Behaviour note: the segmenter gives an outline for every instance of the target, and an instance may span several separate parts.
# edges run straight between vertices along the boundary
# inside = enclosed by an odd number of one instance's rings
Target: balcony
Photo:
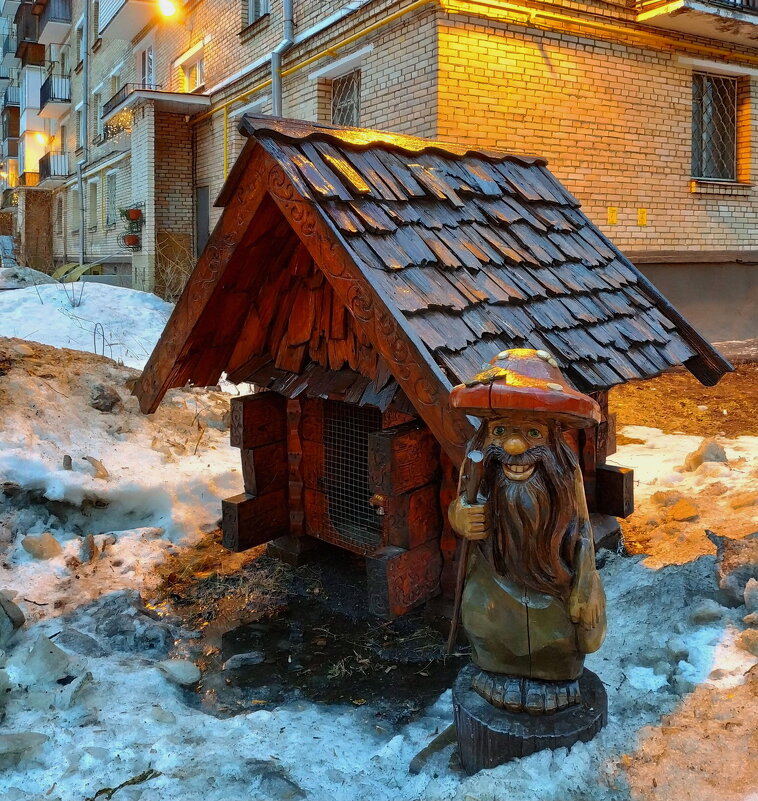
[[[8,81],[13,79],[15,72],[12,68],[0,65],[0,82]]]
[[[17,137],[5,136],[3,133],[3,137],[0,143],[0,159],[5,160],[9,158],[18,158],[19,142],[19,138]]]
[[[137,100],[148,100],[153,102],[156,108],[170,113],[189,114],[194,114],[210,106],[210,97],[202,94],[175,92],[164,92],[159,85],[139,83],[127,83],[119,91],[104,104],[101,117],[104,122],[116,114],[131,107]]]
[[[152,0],[101,0],[99,8],[99,35],[115,39],[123,39],[130,40],[151,21],[156,12],[157,4]]]
[[[69,110],[71,101],[71,83],[69,75],[61,75],[49,74],[40,89],[40,107],[39,116],[48,119],[59,119]]]
[[[3,95],[3,99],[2,104],[4,108],[11,107],[20,107],[21,91],[21,87],[14,85],[7,86]]]
[[[14,210],[18,205],[18,192],[16,188],[6,188],[2,194],[2,210]]]
[[[64,42],[72,23],[71,0],[47,0],[39,19],[39,35],[38,40],[40,44],[46,45]]]
[[[34,13],[35,3],[24,0],[19,7],[15,15],[16,36],[17,42],[16,57],[20,59],[23,65],[29,65],[40,66],[44,64],[45,56],[45,46],[39,43],[39,15]]]
[[[9,33],[4,37],[2,48],[2,66],[14,65],[16,62],[17,40],[15,35]]]
[[[647,25],[755,48],[758,34],[758,0],[636,0],[637,22]]]
[[[45,182],[49,185],[56,185],[62,182],[69,177],[68,162],[68,156],[65,152],[59,151],[52,151],[45,154],[40,158],[39,165],[39,184]]]
[[[40,176],[39,172],[25,171],[19,175],[19,186],[26,187],[33,187],[38,185],[40,180]]]

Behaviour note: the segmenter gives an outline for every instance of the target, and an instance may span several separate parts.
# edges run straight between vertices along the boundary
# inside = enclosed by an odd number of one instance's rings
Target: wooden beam
[[[226,210],[218,222],[171,316],[165,329],[133,391],[138,398],[142,412],[151,413],[155,411],[166,391],[172,387],[182,385],[185,373],[181,362],[194,328],[204,311],[215,290],[221,283],[230,262],[266,194],[267,175],[264,171],[264,162],[270,159],[261,147],[251,157],[242,179],[228,201]]]
[[[449,405],[451,384],[419,337],[371,275],[371,269],[362,264],[349,248],[341,233],[320,211],[317,206],[300,195],[284,171],[273,158],[269,157],[267,172],[269,192],[309,251],[315,263],[322,270],[337,296],[385,360],[393,375],[437,439],[456,464],[461,464],[466,444],[475,430],[466,416]]]

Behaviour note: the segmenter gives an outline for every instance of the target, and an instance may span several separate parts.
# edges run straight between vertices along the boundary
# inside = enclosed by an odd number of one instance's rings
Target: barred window
[[[692,101],[692,177],[714,180],[737,181],[737,100],[738,78],[704,73],[694,73]]]
[[[331,121],[333,125],[356,127],[360,127],[360,100],[361,70],[357,69],[332,81]]]
[[[106,174],[105,183],[106,207],[106,225],[115,225],[118,219],[117,200],[117,171],[114,170]]]

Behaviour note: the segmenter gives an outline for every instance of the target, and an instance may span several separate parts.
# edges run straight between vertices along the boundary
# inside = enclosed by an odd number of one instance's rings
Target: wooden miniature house
[[[473,430],[472,421],[448,405],[449,389],[473,375],[499,351],[519,346],[550,351],[574,386],[598,399],[605,417],[597,428],[566,434],[580,456],[589,504],[596,515],[627,516],[632,510],[632,473],[604,464],[613,447],[613,422],[607,414],[607,390],[627,380],[649,378],[682,363],[704,384],[714,384],[731,366],[712,348],[584,215],[577,202],[546,168],[544,161],[373,131],[336,128],[268,117],[245,117],[240,129],[249,138],[217,202],[225,209],[135,390],[144,413],[152,412],[171,386],[215,384],[224,371],[233,382],[251,382],[264,391],[232,400],[231,442],[241,449],[245,493],[223,502],[224,543],[236,551],[270,541],[278,554],[294,559],[320,539],[366,556],[371,608],[385,617],[400,614],[450,587],[455,542],[443,514],[455,492],[457,468]]]

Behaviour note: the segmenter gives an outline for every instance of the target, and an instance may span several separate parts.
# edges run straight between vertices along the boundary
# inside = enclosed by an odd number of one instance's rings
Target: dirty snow
[[[153,294],[104,284],[79,282],[68,284],[55,283],[28,287],[0,293],[0,337],[16,337],[45,344],[105,355],[122,364],[141,369],[153,350],[173,307]]]
[[[136,372],[99,356],[63,351],[14,340],[0,341],[0,481],[10,492],[0,496],[0,585],[24,609],[28,623],[5,648],[12,689],[1,733],[40,733],[49,739],[2,772],[2,801],[84,799],[152,768],[160,774],[114,795],[125,801],[250,801],[254,799],[485,801],[604,801],[685,798],[701,801],[749,797],[725,791],[735,768],[731,754],[719,752],[720,729],[731,731],[750,708],[746,673],[757,659],[735,645],[746,609],[720,607],[720,618],[698,626],[689,614],[704,599],[721,600],[713,576],[712,545],[703,537],[701,520],[683,524],[694,554],[688,559],[668,559],[662,545],[657,559],[601,554],[610,628],[604,647],[586,662],[606,683],[609,699],[609,725],[590,743],[532,756],[469,778],[449,766],[452,745],[435,755],[417,777],[406,770],[413,756],[452,721],[449,691],[408,726],[393,727],[375,717],[370,707],[328,707],[303,701],[221,720],[185,704],[183,690],[170,683],[146,654],[115,652],[102,656],[69,655],[78,696],[65,686],[29,681],[27,652],[42,633],[52,637],[64,626],[62,615],[77,615],[83,631],[93,624],[93,604],[120,589],[137,589],[149,600],[156,566],[169,551],[188,547],[218,522],[219,499],[241,491],[237,451],[228,446],[228,396],[209,390],[174,390],[154,416],[140,416],[128,387]],[[758,464],[758,437],[722,441],[730,462],[685,475],[675,470],[700,439],[627,427],[624,435],[642,441],[621,447],[615,461],[636,469],[637,494],[644,508],[658,489],[680,489],[695,498],[718,481],[727,487],[716,499],[749,490]],[[58,287],[37,287],[52,292],[40,302],[33,287],[0,294],[0,332],[91,352],[87,336],[68,316]],[[148,353],[168,308],[128,290],[92,284],[86,286],[83,304],[71,310],[91,321],[110,320],[114,340],[124,340],[112,315],[128,311]],[[64,545],[61,556],[35,562],[21,547],[22,536],[49,531]],[[113,412],[99,412],[88,405],[97,385],[112,386],[122,399]],[[90,533],[105,551],[92,565],[74,565],[83,535]],[[747,788],[756,771],[738,748],[734,750]],[[702,739],[697,722],[701,695],[711,736]],[[726,515],[726,500],[699,502],[705,517],[717,506]],[[86,455],[101,461],[109,478],[98,478]],[[753,512],[749,507],[732,511],[745,527]],[[139,348],[131,343],[118,356],[128,364]],[[756,742],[754,712],[742,740]],[[689,791],[689,772],[699,770],[696,795]],[[72,470],[62,469],[65,455],[72,456]],[[734,534],[728,526],[714,525],[719,534]],[[17,312],[11,296],[30,313]],[[713,780],[704,790],[703,771]]]

